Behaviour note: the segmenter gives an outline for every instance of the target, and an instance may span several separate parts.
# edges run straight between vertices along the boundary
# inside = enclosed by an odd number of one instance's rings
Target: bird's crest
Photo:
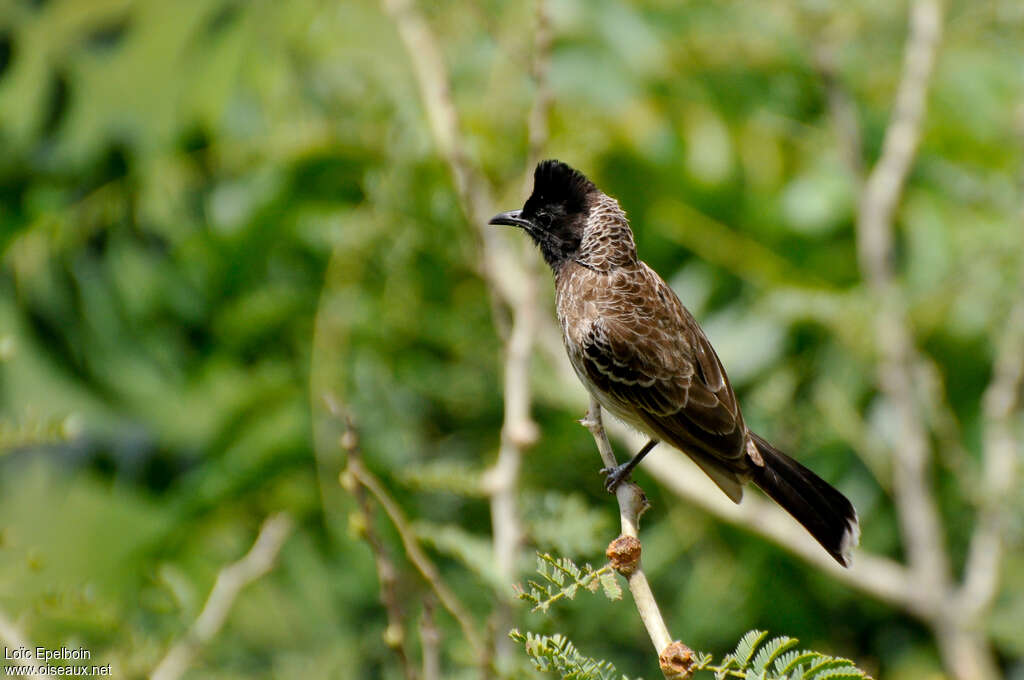
[[[534,176],[534,189],[530,200],[542,205],[547,204],[564,204],[570,212],[580,211],[584,208],[588,194],[597,191],[596,187],[585,175],[566,164],[557,160],[543,160],[537,165]]]

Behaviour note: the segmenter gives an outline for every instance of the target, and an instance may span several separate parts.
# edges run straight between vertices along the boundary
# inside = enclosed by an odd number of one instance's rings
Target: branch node
[[[350,453],[356,450],[359,446],[359,440],[357,431],[351,425],[341,434],[339,442],[342,449]]]
[[[339,483],[344,490],[349,493],[354,493],[357,487],[357,479],[350,469],[346,468],[339,475]]]
[[[402,648],[404,641],[404,632],[401,626],[393,623],[386,626],[383,636],[384,642],[390,649],[395,650]]]
[[[691,649],[678,640],[672,642],[660,652],[659,657],[660,668],[665,678],[669,680],[684,680],[692,676],[696,661],[695,656]]]
[[[639,568],[642,549],[641,542],[634,536],[620,535],[610,543],[606,551],[606,555],[610,561],[613,568],[619,573],[628,578]]]
[[[348,527],[350,535],[358,539],[365,539],[367,536],[368,526],[367,519],[361,512],[352,512],[348,518]]]
[[[523,420],[507,427],[505,433],[508,442],[517,449],[523,450],[532,446],[538,441],[540,435],[538,426],[531,420]]]

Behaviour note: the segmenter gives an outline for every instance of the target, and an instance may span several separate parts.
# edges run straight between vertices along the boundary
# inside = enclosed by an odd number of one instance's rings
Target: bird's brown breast
[[[665,282],[643,262],[599,272],[570,261],[556,273],[557,310],[568,355],[575,370],[586,387],[613,414],[654,437],[665,440],[693,455],[709,457],[736,467],[735,473],[743,474],[746,430],[733,392],[718,359],[699,326]]]

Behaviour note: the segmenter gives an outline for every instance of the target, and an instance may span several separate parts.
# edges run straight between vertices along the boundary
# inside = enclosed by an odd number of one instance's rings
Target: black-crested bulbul
[[[599,190],[585,175],[558,161],[548,160],[536,166],[533,191],[522,209],[498,214],[489,224],[521,227],[537,245],[555,276],[557,313],[569,359],[579,378],[604,409],[651,437],[646,446],[628,462],[607,472],[607,488],[612,491],[659,441],[667,442],[689,456],[735,503],[741,501],[744,483],[750,480],[798,520],[839,563],[847,567],[860,535],[857,514],[849,500],[825,481],[748,429],[723,366],[699,325],[669,286],[637,256],[631,227],[617,201]]]

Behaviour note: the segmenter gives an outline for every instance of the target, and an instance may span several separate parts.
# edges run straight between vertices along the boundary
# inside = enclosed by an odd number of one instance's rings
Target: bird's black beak
[[[528,228],[532,226],[531,222],[521,217],[521,210],[515,210],[500,213],[491,218],[488,223],[490,225],[501,225],[516,226],[524,228]]]

